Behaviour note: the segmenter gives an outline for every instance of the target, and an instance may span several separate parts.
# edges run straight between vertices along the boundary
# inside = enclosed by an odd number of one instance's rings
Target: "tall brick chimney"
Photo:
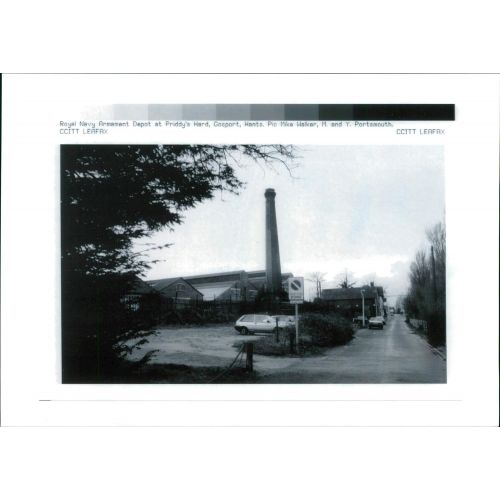
[[[281,272],[278,235],[275,202],[276,192],[272,189],[266,189],[265,193],[266,205],[266,277],[267,291],[271,293],[276,294],[281,291]]]

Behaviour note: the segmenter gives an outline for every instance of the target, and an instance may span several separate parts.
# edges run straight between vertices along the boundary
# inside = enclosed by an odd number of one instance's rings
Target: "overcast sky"
[[[153,238],[156,243],[173,243],[171,247],[151,255],[166,260],[153,266],[145,278],[151,279],[244,269],[249,271],[265,269],[265,188],[276,189],[276,207],[282,271],[305,277],[316,271],[327,273],[323,287],[337,286],[339,274],[347,270],[359,286],[372,280],[385,287],[391,304],[397,295],[405,293],[408,286],[408,268],[416,251],[426,246],[425,230],[444,219],[444,162],[442,146],[299,146],[293,177],[284,169],[277,166],[277,172],[251,164],[237,172],[240,178],[247,183],[239,196],[225,194],[205,202],[185,213],[184,223],[173,231],[160,232]]]

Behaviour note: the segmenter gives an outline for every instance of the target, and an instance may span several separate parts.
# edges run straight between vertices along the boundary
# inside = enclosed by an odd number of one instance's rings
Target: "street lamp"
[[[363,289],[360,290],[362,297],[362,319],[363,329],[365,326],[365,309],[364,294],[365,290]]]

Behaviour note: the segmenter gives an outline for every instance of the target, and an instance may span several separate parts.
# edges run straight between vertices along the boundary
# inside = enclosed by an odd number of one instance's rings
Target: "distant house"
[[[386,300],[384,296],[383,288],[372,283],[368,286],[347,288],[335,288],[322,290],[321,299],[325,302],[329,303],[334,310],[340,314],[347,317],[354,317],[362,314],[363,304],[363,294],[364,300],[365,316],[385,315],[385,306],[384,304]]]

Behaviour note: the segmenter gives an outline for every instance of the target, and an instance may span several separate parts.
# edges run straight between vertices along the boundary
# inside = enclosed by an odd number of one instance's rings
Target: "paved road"
[[[272,366],[267,359],[257,358],[256,368],[261,375],[260,382],[265,383],[422,383],[446,383],[446,363],[440,355],[430,348],[426,341],[408,328],[401,315],[392,316],[383,330],[359,329],[354,340],[347,345],[329,350],[320,356],[297,358],[285,365]]]

